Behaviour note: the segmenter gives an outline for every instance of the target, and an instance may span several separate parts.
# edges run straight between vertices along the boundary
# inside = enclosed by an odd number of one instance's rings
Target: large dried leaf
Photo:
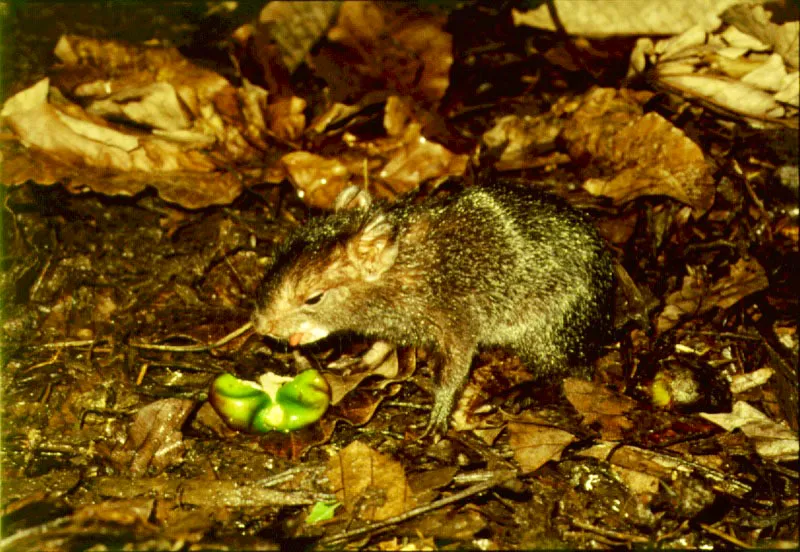
[[[719,414],[705,413],[699,414],[704,418],[718,425],[728,431],[739,429],[754,443],[756,450],[763,458],[775,461],[797,461],[800,448],[800,443],[797,432],[792,430],[784,423],[777,423],[744,401],[737,401],[733,406],[732,412]]]
[[[800,21],[787,21],[781,24],[774,23],[770,12],[761,5],[744,3],[731,6],[721,14],[721,19],[769,46],[783,58],[794,69],[800,68]]]
[[[328,368],[336,371],[329,371],[324,375],[331,388],[331,405],[336,405],[350,392],[359,386],[362,381],[371,376],[377,376],[382,379],[381,388],[394,381],[408,378],[413,370],[414,363],[408,361],[409,357],[408,353],[403,355],[404,362],[401,364],[404,368],[402,372],[397,350],[386,342],[378,341],[360,358],[339,360]]]
[[[295,139],[304,128],[304,119],[297,101],[288,101],[286,110],[279,104],[267,113],[265,90],[247,83],[238,90],[218,74],[191,64],[174,49],[137,46],[64,35],[55,50],[62,63],[52,82],[87,105],[85,109],[66,100],[47,78],[9,99],[2,109],[3,123],[13,131],[24,148],[7,148],[4,153],[3,184],[12,185],[31,179],[44,185],[63,180],[71,191],[91,190],[110,195],[133,195],[152,185],[163,198],[189,208],[229,203],[241,192],[243,182],[262,178],[262,170],[246,168],[247,163],[257,167],[261,162],[270,132],[285,139]]]
[[[602,386],[576,378],[567,378],[564,382],[564,391],[567,398],[576,410],[583,416],[585,424],[590,425],[594,423],[599,424],[601,434],[604,440],[621,440],[624,434],[635,426],[626,414],[636,407],[635,401],[623,395],[611,391]]]
[[[575,437],[568,432],[551,426],[546,420],[541,420],[534,416],[528,414],[508,423],[509,435],[509,445],[517,461],[522,469],[523,473],[531,473],[536,470],[550,460],[559,460],[561,452],[570,444],[575,441]]]
[[[499,171],[517,170],[569,162],[569,157],[562,153],[556,153],[552,155],[541,155],[555,149],[557,139],[562,129],[561,122],[551,115],[542,117],[509,115],[499,118],[493,127],[485,132],[482,137],[483,142],[490,148],[502,148],[502,152],[494,167]]]
[[[119,469],[127,469],[133,475],[142,475],[149,470],[159,473],[168,467],[182,461],[184,450],[183,438],[181,427],[187,418],[193,406],[193,401],[182,399],[163,399],[150,404],[139,410],[130,428],[127,441],[112,452],[111,459]]]
[[[737,5],[726,11],[722,18],[734,26],[721,25],[719,20],[709,24],[697,25],[676,36],[654,43],[648,38],[640,39],[631,55],[631,74],[645,72],[656,86],[695,100],[720,113],[736,115],[756,127],[781,125],[797,128],[800,97],[797,44],[800,22],[792,21],[778,25],[769,21],[770,14],[760,5]]]
[[[407,481],[404,470],[401,464],[388,456],[377,452],[359,441],[355,441],[329,460],[327,474],[336,495],[350,516],[367,521],[380,521],[403,513],[417,505]]]
[[[554,0],[553,4],[564,29],[570,34],[591,37],[605,37],[613,35],[667,35],[676,34],[714,15],[718,15],[726,8],[740,0],[671,0],[667,2],[654,2],[650,0],[627,0],[623,2],[616,0]],[[516,9],[512,10],[515,25],[522,25],[554,31],[556,27],[546,5],[543,3],[535,9],[523,12]]]
[[[326,208],[332,206],[339,193],[351,183],[352,171],[338,158],[328,158],[306,151],[298,151],[284,155],[281,159],[281,164],[301,199],[310,206]]]
[[[468,156],[464,154],[455,154],[440,144],[431,141],[421,134],[421,125],[414,113],[411,102],[392,95],[386,102],[383,121],[388,136],[359,142],[351,134],[345,137],[350,150],[334,158],[328,158],[306,151],[293,152],[283,156],[281,163],[287,175],[303,200],[311,206],[329,208],[341,190],[354,183],[364,186],[359,176],[366,170],[368,174],[369,190],[373,195],[382,198],[391,198],[416,188],[423,182],[453,175],[462,175],[466,169]]]
[[[424,100],[437,101],[443,96],[449,84],[449,71],[453,61],[451,35],[443,30],[444,18],[402,10],[399,5],[357,1],[347,1],[342,4],[336,25],[329,31],[328,38],[349,48],[354,60],[349,70],[357,73],[370,80],[382,82],[386,88]]]
[[[730,275],[721,279],[709,286],[698,272],[693,271],[683,279],[682,289],[670,294],[666,300],[666,305],[656,322],[656,331],[661,333],[675,326],[681,318],[687,315],[699,316],[714,307],[729,308],[745,297],[767,288],[769,284],[765,271],[755,259],[741,259],[735,264],[730,266]]]
[[[596,88],[585,95],[564,125],[562,136],[572,158],[601,169],[606,177],[589,179],[583,186],[592,194],[609,196],[621,203],[646,195],[667,195],[691,206],[697,217],[710,208],[715,192],[708,165],[700,148],[681,131],[655,112],[642,115],[640,104],[630,92]]]
[[[691,460],[689,454],[684,456],[647,450],[639,447],[608,442],[601,442],[580,453],[582,455],[610,462],[615,472],[618,472],[624,481],[641,492],[654,492],[653,484],[663,486],[666,481],[671,485],[677,474],[686,474],[709,482],[717,492],[741,499],[753,490],[751,486],[734,478],[726,477],[723,473],[706,467],[702,464]],[[631,475],[638,480],[632,481]]]

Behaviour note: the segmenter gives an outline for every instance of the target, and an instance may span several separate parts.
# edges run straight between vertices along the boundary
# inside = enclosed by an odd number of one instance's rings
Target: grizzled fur
[[[517,352],[538,376],[587,370],[587,356],[609,335],[613,280],[611,259],[594,228],[583,215],[558,198],[526,189],[497,184],[487,187],[473,187],[456,194],[415,205],[405,201],[391,206],[372,203],[367,193],[351,187],[339,195],[336,214],[310,221],[288,238],[265,277],[253,319],[256,330],[298,345],[317,341],[334,332],[352,332],[401,345],[425,347],[436,355],[438,378],[429,429],[446,430],[450,413],[469,375],[471,361],[480,346],[502,346]]]

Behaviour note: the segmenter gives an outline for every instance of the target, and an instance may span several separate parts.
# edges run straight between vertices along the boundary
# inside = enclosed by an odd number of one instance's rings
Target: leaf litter
[[[542,31],[515,10],[476,5],[425,7],[364,2],[271,3],[256,16],[227,5],[174,22],[172,40],[112,41],[120,21],[95,22],[93,38],[81,35],[80,13],[46,9],[43,16],[64,18],[65,35],[42,27],[26,35],[32,13],[15,10],[20,50],[40,33],[56,63],[33,71],[14,65],[2,109],[3,270],[1,274],[3,377],[3,548],[24,550],[105,549],[121,542],[138,549],[199,548],[262,549],[298,543],[390,549],[481,548],[600,548],[636,544],[671,547],[797,546],[797,522],[797,156],[797,16],[768,6],[729,3],[687,10],[626,12],[620,3],[593,3],[595,27],[556,1],[552,31]],[[588,213],[611,245],[621,284],[615,340],[597,362],[593,380],[538,381],[512,354],[488,350],[479,355],[448,434],[437,442],[420,440],[430,402],[432,358],[423,351],[380,349],[357,337],[323,344],[301,353],[246,331],[255,293],[276,246],[299,221],[330,207],[340,190],[356,182],[382,199],[443,193],[490,170],[520,181],[535,181]],[[207,403],[208,384],[225,371],[250,380],[267,371],[289,376],[312,366],[327,376],[336,400],[320,422],[297,432],[252,436],[230,430]],[[649,36],[654,23],[674,36]]]

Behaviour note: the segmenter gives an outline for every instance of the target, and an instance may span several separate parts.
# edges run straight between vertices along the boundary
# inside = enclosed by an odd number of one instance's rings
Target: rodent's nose
[[[252,322],[254,329],[258,334],[263,335],[271,335],[273,331],[273,324],[264,316],[257,312],[252,315]]]

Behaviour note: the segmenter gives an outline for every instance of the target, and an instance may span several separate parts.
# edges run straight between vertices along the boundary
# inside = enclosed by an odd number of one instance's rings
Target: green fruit
[[[326,412],[330,399],[330,388],[325,379],[316,370],[307,370],[292,378],[278,376],[270,372],[261,376],[258,383],[240,380],[231,374],[224,374],[216,378],[212,384],[209,399],[212,406],[228,425],[234,429],[256,433],[264,433],[275,430],[286,432],[299,429],[317,421]]]

